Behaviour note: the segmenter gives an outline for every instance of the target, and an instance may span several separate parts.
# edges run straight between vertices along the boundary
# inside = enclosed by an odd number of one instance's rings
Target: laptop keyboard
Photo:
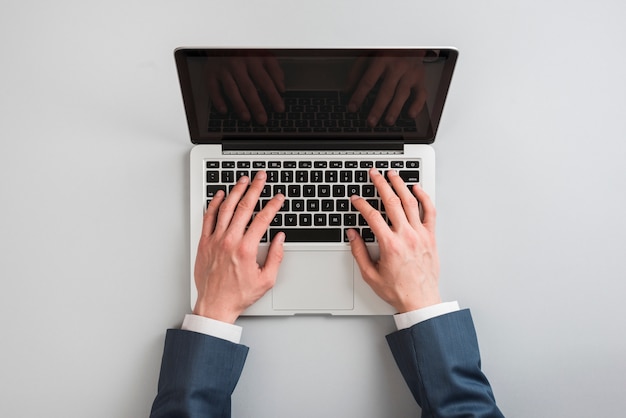
[[[380,198],[369,178],[369,168],[374,167],[384,174],[389,169],[395,169],[409,187],[420,182],[420,161],[416,159],[405,159],[396,157],[354,160],[324,159],[300,159],[286,160],[266,159],[261,156],[246,159],[206,160],[205,167],[206,204],[208,205],[218,190],[222,190],[228,194],[239,178],[244,175],[253,178],[259,170],[265,170],[267,174],[266,184],[254,213],[261,210],[274,195],[281,193],[285,196],[284,204],[273,220],[262,242],[269,242],[280,230],[286,233],[286,242],[323,243],[347,242],[346,229],[357,229],[366,242],[375,242],[376,238],[364,219],[350,203],[350,195],[357,194],[364,198],[386,218],[385,210]]]
[[[221,114],[214,110],[210,111],[208,132],[222,132],[226,134],[261,134],[265,133],[278,134],[311,134],[328,133],[332,134],[345,133],[388,133],[401,135],[405,133],[413,133],[417,131],[415,121],[407,116],[404,110],[393,126],[381,125],[370,127],[366,123],[369,110],[373,104],[376,96],[372,93],[366,97],[358,112],[347,112],[347,106],[350,96],[341,92],[333,91],[306,92],[302,91],[289,91],[284,94],[285,112],[279,112],[269,111],[267,124],[262,125],[255,121],[241,121],[233,111]],[[271,105],[263,99],[265,109],[271,109]]]

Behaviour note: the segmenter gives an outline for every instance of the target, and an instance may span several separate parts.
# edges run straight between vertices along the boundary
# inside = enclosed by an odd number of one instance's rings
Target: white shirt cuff
[[[435,317],[460,310],[459,303],[455,301],[453,302],[447,302],[434,305],[420,309],[400,314],[394,315],[394,320],[398,330],[409,328],[419,323]]]
[[[187,314],[184,319],[181,329],[200,333],[222,339],[238,344],[241,341],[242,327],[232,324],[219,321],[213,319],[191,314]]]

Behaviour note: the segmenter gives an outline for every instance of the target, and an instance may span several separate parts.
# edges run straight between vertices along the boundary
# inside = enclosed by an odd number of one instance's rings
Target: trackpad
[[[354,282],[353,275],[354,265],[352,256],[350,251],[337,250],[329,251],[313,251],[291,250],[286,249],[278,277],[272,293],[273,301],[273,308],[279,310],[335,310],[354,309]]]

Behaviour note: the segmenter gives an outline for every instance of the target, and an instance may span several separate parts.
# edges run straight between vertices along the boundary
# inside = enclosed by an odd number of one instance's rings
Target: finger
[[[376,99],[372,107],[368,116],[368,124],[372,127],[376,125],[382,116],[385,110],[396,94],[396,88],[400,79],[399,75],[394,72],[386,76],[377,94]]]
[[[271,56],[264,59],[264,64],[267,71],[280,92],[285,92],[285,78],[284,73],[278,61],[275,57]]]
[[[384,241],[388,237],[391,232],[391,230],[379,211],[372,207],[369,203],[359,196],[354,195],[350,198],[352,204],[359,212],[363,217],[372,231],[379,241]]]
[[[229,194],[220,206],[215,229],[214,232],[222,234],[229,227],[235,210],[248,185],[249,181],[248,177],[242,176],[238,181]]]
[[[355,61],[351,68],[347,78],[347,82],[346,91],[350,91],[354,89],[363,72],[363,69],[368,58],[366,57],[358,57]]]
[[[421,224],[418,201],[401,177],[398,174],[395,170],[388,170],[388,176],[389,180],[395,192],[401,200],[405,215],[410,225],[415,227]]]
[[[408,110],[408,115],[412,118],[416,118],[423,108],[426,102],[428,96],[428,92],[423,86],[419,86],[419,88],[417,88],[417,92],[416,96],[410,106]]]
[[[399,83],[397,87],[392,101],[387,110],[385,118],[385,123],[388,125],[393,125],[396,121],[401,112],[404,105],[410,97],[411,93],[411,89],[410,82],[406,80],[402,79]]]
[[[215,107],[219,113],[223,114],[227,112],[228,108],[225,100],[222,94],[221,89],[219,83],[216,78],[212,77],[208,81],[208,89],[209,97],[212,103],[213,107]]]
[[[272,287],[275,282],[284,253],[284,249],[283,245],[285,240],[285,236],[284,232],[280,232],[275,236],[270,245],[266,259],[262,269],[262,274],[266,279],[270,279],[272,283]]]
[[[362,238],[354,229],[349,229],[347,232],[352,254],[361,272],[361,276],[367,281],[377,273],[376,267],[370,256],[366,246]]]
[[[259,97],[257,89],[248,72],[248,69],[238,65],[234,70],[234,77],[239,87],[242,96],[255,119],[258,123],[263,124],[267,122],[267,116],[262,103]],[[251,65],[257,65],[256,63]]]
[[[256,242],[259,242],[268,229],[270,224],[275,216],[281,208],[284,202],[284,197],[282,194],[278,194],[271,199],[260,212],[256,214],[245,235],[249,237]]]
[[[230,224],[230,228],[234,233],[242,235],[252,216],[254,209],[258,202],[261,193],[265,184],[266,174],[264,171],[259,171],[256,175],[247,191],[238,202]]]
[[[421,221],[424,227],[432,233],[436,232],[435,231],[436,219],[436,210],[434,204],[431,199],[429,195],[424,191],[420,185],[413,185],[413,192],[416,196],[422,207],[423,215],[423,220]]]
[[[202,233],[202,238],[207,237],[211,235],[215,227],[215,224],[220,205],[224,199],[225,195],[224,191],[220,190],[219,189],[209,204],[203,218]]]
[[[244,121],[249,121],[251,117],[247,106],[240,93],[239,86],[230,73],[228,73],[223,77],[222,82],[226,93],[233,107],[233,109],[240,119]]]
[[[385,207],[385,210],[394,228],[400,227],[408,223],[401,200],[380,172],[374,168],[372,168],[369,173],[372,181],[378,192]]]
[[[284,112],[284,106],[282,98],[279,93],[274,82],[260,62],[259,65],[252,68],[251,70],[251,74],[255,82],[266,95],[274,110],[278,112]]]
[[[348,112],[355,112],[361,105],[366,97],[372,89],[384,71],[384,63],[380,60],[372,60],[370,66],[363,75],[356,88],[348,104]]]

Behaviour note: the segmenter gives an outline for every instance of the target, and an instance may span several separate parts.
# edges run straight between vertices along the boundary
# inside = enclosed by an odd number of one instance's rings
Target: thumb
[[[375,269],[375,267],[364,242],[360,235],[355,230],[351,229],[346,231],[350,244],[352,254],[358,264],[361,274],[364,279],[370,277]]]
[[[284,232],[280,232],[275,236],[270,245],[266,259],[264,265],[262,269],[264,276],[271,277],[273,282],[274,282],[277,276],[279,267],[284,255],[283,244],[285,240],[285,236]]]

